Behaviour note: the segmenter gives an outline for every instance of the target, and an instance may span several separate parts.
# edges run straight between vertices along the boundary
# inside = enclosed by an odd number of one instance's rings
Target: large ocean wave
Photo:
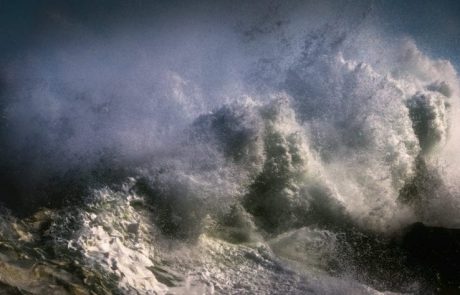
[[[458,75],[449,61],[426,56],[410,38],[390,38],[369,27],[369,6],[337,17],[342,7],[330,9],[324,19],[293,17],[287,22],[283,6],[273,6],[262,19],[242,18],[237,26],[220,25],[204,35],[202,26],[194,23],[183,32],[161,29],[157,34],[133,36],[118,34],[107,42],[39,48],[27,59],[10,63],[8,87],[2,111],[2,156],[1,187],[4,204],[2,246],[13,254],[0,269],[2,283],[27,292],[109,293],[134,294],[243,294],[291,293],[296,294],[382,294],[378,291],[417,293],[433,286],[420,269],[405,265],[405,249],[393,243],[409,226],[419,221],[429,226],[460,227],[458,105],[460,90]],[[26,264],[41,261],[30,270]],[[312,6],[313,11],[324,9],[321,5]]]

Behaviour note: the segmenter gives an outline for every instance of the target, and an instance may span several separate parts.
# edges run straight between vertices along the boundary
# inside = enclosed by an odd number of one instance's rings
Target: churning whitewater
[[[2,109],[2,208],[0,239],[0,286],[12,294],[429,294],[459,286],[458,274],[439,266],[428,267],[413,252],[412,235],[427,228],[460,228],[459,113],[460,86],[457,72],[449,61],[428,56],[409,37],[390,37],[370,25],[368,8],[336,15],[343,7],[333,9],[320,18],[310,11],[305,18],[299,11],[287,21],[283,6],[274,6],[260,19],[242,15],[233,26],[234,16],[227,16],[217,28],[185,21],[184,27],[159,28],[158,35],[119,33],[105,42],[58,45],[35,49],[25,60],[11,62],[7,68],[9,88]],[[308,9],[322,12],[320,4]]]

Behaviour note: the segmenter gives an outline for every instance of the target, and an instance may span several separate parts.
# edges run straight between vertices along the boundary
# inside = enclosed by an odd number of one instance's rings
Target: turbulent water
[[[390,37],[370,26],[368,8],[337,17],[343,6],[318,17],[310,11],[305,18],[300,11],[287,19],[278,5],[259,18],[224,19],[218,28],[184,21],[184,27],[158,28],[158,35],[130,35],[123,32],[107,41],[65,45],[52,44],[32,52],[27,59],[10,62],[2,113],[2,201],[0,248],[0,282],[5,294],[417,294],[431,294],[447,283],[435,279],[436,275],[408,262],[406,249],[397,242],[410,225],[418,221],[430,226],[453,228],[460,227],[459,114],[460,83],[456,71],[449,61],[428,56],[408,37]],[[309,10],[323,11],[319,4]]]

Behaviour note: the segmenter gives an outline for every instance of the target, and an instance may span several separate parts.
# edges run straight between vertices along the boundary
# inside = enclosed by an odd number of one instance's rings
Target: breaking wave
[[[0,270],[0,278],[8,278],[7,271],[28,272],[23,262],[40,261],[43,275],[36,270],[33,281],[20,276],[1,282],[27,292],[62,292],[142,294],[240,294],[269,293],[318,294],[383,294],[376,290],[419,293],[427,286],[422,274],[403,265],[403,251],[389,246],[391,239],[412,223],[456,228],[460,226],[460,204],[458,178],[458,106],[460,87],[457,73],[449,61],[431,58],[420,51],[412,40],[400,38],[382,52],[383,36],[371,45],[362,40],[368,33],[352,22],[352,32],[321,24],[296,39],[302,42],[285,44],[281,41],[293,28],[275,23],[254,31],[244,26],[241,53],[225,53],[222,63],[229,66],[226,77],[212,77],[226,72],[203,64],[204,75],[186,69],[194,64],[179,65],[167,60],[132,57],[120,78],[115,60],[131,48],[123,48],[98,67],[90,66],[103,53],[96,47],[94,56],[85,50],[65,48],[51,60],[57,64],[46,70],[49,60],[32,60],[26,70],[12,69],[12,85],[22,85],[7,93],[12,97],[3,109],[2,148],[3,157],[1,177],[5,205],[12,211],[3,213],[2,247],[14,247],[15,256],[6,260],[10,268]],[[274,44],[273,51],[260,50],[260,44]],[[199,45],[196,40],[185,39],[189,49]],[[184,57],[206,53],[191,50]],[[211,33],[211,40],[221,40],[218,33]],[[180,48],[170,54],[180,57]]]

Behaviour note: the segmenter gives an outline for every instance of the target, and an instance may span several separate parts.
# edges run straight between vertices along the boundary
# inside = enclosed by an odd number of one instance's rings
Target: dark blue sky
[[[381,24],[383,29],[390,33],[406,35],[410,36],[415,39],[418,46],[424,51],[434,56],[450,59],[455,65],[458,71],[460,63],[460,1],[454,0],[428,1],[421,1],[412,0],[408,1],[394,0],[380,0],[376,6],[377,14],[381,16]]]
[[[50,32],[58,31],[56,26],[66,26],[65,21],[59,21],[59,16],[65,16],[74,24],[81,24],[86,28],[90,28],[103,36],[107,24],[132,21],[138,23],[144,19],[149,20],[165,13],[170,16],[179,18],[185,6],[190,5],[190,1],[152,1],[134,0],[130,1],[112,0],[96,0],[92,1],[80,0],[59,1],[55,0],[0,0],[0,60],[6,60],[15,55],[20,54],[21,50],[31,48],[42,42],[41,38]],[[460,1],[452,0],[433,1],[411,0],[374,0],[374,10],[372,16],[376,18],[383,30],[391,34],[408,35],[415,39],[419,47],[431,55],[450,59],[459,69],[460,61]],[[355,1],[346,1],[347,5],[360,5]],[[205,1],[197,1],[201,7],[206,7]],[[215,6],[217,2],[213,1],[210,6]],[[274,1],[265,1],[269,3]]]

